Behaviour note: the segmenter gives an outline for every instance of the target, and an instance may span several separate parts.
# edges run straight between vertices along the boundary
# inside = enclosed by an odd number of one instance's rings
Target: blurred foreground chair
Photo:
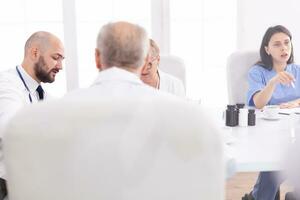
[[[224,200],[224,169],[222,145],[218,133],[205,114],[206,113],[199,105],[191,105],[183,101],[176,100],[148,99],[131,100],[125,99],[99,99],[80,101],[64,99],[32,105],[18,113],[9,125],[4,138],[4,153],[7,170],[8,187],[10,200],[188,200]]]
[[[250,67],[254,65],[260,58],[259,57],[259,53],[256,51],[239,51],[232,53],[229,57],[227,61],[227,78],[228,96],[229,104],[243,103],[247,104],[246,99],[246,97],[248,89],[248,83],[247,78]]]
[[[176,77],[181,80],[185,88],[186,88],[186,70],[184,62],[182,59],[176,56],[170,55],[162,55],[160,58],[160,62],[159,69],[160,69],[164,72],[168,73]]]

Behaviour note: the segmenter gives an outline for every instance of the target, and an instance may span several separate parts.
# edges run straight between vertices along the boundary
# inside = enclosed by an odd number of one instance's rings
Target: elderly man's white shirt
[[[185,97],[185,89],[183,84],[181,80],[175,77],[160,70],[157,72],[159,73],[160,81],[159,86],[159,90],[167,92],[175,95],[181,97]]]
[[[138,76],[138,75],[117,67],[111,67],[100,72],[91,87],[87,89],[80,89],[69,93],[65,96],[74,99],[81,99],[101,97],[110,97],[115,98],[119,97],[140,98],[144,96],[151,96],[156,95],[171,96],[166,93],[162,93],[147,85],[142,82]]]

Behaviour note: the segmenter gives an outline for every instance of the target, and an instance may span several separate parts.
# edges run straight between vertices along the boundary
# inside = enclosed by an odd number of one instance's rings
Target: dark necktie
[[[36,90],[37,91],[39,96],[39,100],[43,100],[44,98],[44,91],[42,87],[40,86],[42,85],[39,85]]]

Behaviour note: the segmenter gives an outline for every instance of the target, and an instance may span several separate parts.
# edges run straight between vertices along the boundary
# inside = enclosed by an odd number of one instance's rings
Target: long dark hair
[[[289,36],[290,40],[292,40],[292,36],[289,30],[283,26],[281,25],[276,25],[278,26],[269,27],[263,37],[263,39],[260,48],[260,56],[261,60],[256,63],[257,64],[269,70],[272,70],[273,66],[273,60],[271,55],[268,55],[265,49],[266,46],[268,46],[270,40],[273,35],[277,33],[283,33]],[[287,62],[289,64],[294,62],[294,59],[293,46],[291,42],[291,53],[290,57]]]

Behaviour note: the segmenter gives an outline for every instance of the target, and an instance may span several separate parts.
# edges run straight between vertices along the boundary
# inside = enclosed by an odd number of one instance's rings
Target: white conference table
[[[256,112],[256,126],[238,127],[240,126],[232,127],[225,126],[225,122],[220,115],[215,119],[220,132],[224,138],[226,144],[225,149],[226,154],[230,156],[232,171],[236,172],[271,171],[279,170],[283,169],[282,161],[288,147],[295,141],[296,137],[300,135],[300,116],[290,111],[290,115],[279,115],[279,120],[267,120],[262,118],[263,114],[258,109]],[[286,113],[286,110],[282,111]]]

